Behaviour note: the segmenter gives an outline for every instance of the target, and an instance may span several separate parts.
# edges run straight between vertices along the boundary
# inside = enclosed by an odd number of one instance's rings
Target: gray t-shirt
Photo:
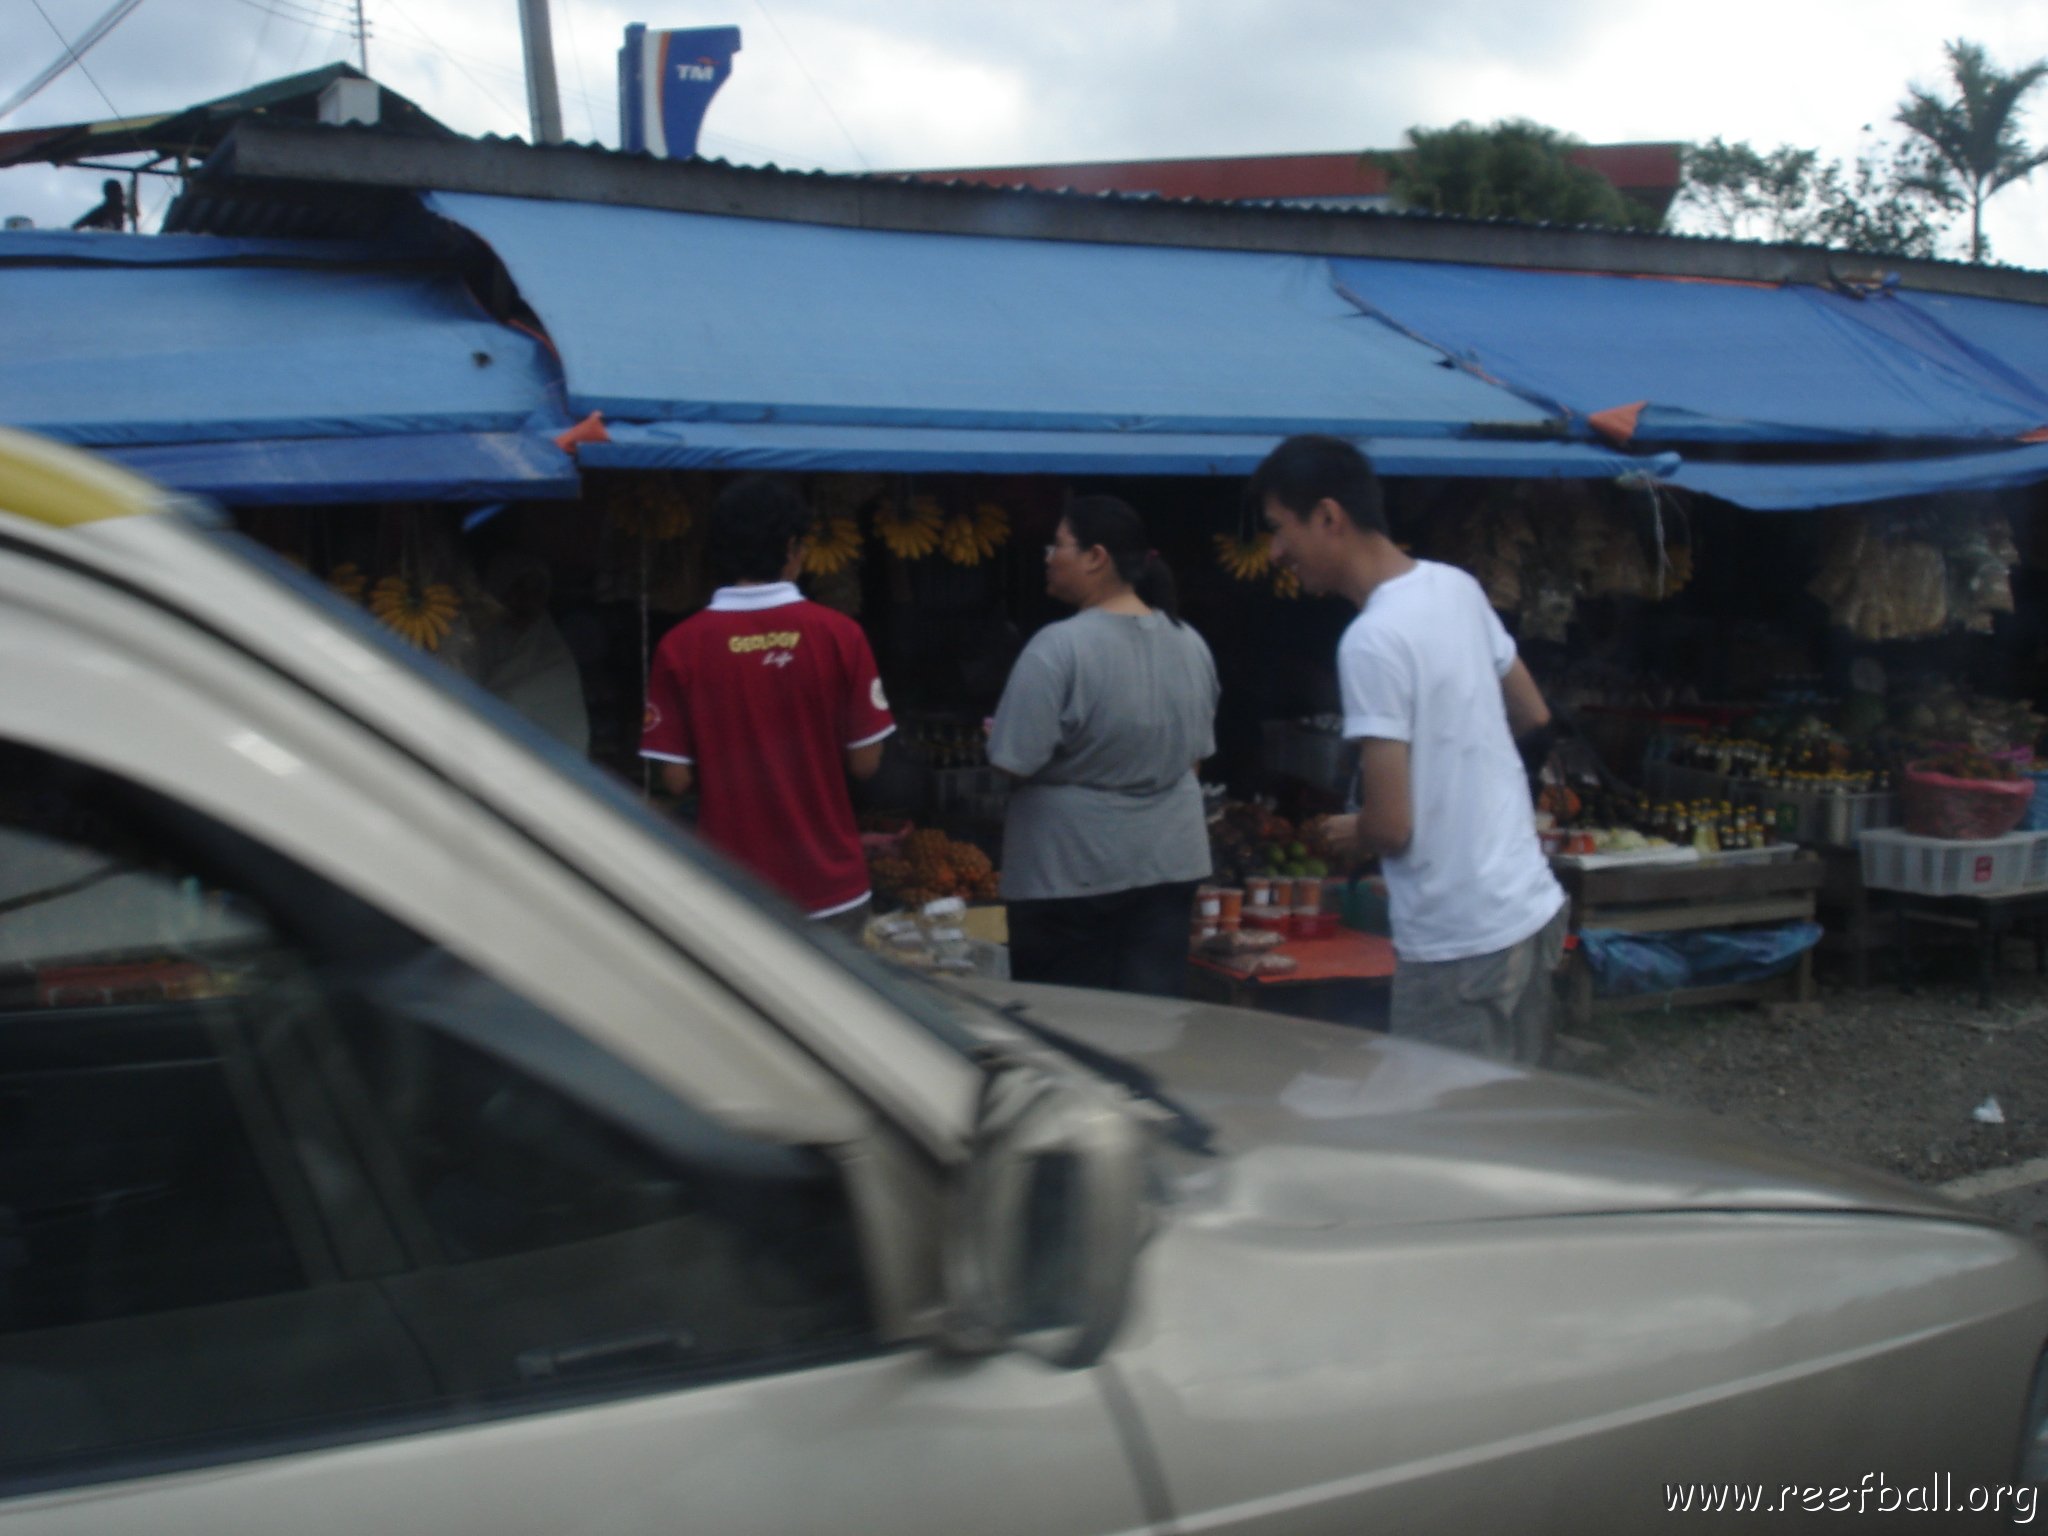
[[[1026,900],[1094,895],[1207,877],[1211,872],[1203,805],[1192,765],[1214,753],[1214,716],[1220,689],[1208,647],[1194,630],[1157,612],[1136,617],[1090,609],[1040,630],[1021,654],[998,706],[988,746],[989,762],[1021,779],[1010,800],[1004,842],[1001,890],[1006,899]]]

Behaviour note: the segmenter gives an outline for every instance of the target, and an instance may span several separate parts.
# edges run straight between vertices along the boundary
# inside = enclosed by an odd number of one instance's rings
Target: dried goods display
[[[1517,615],[1523,636],[1562,642],[1580,599],[1615,596],[1657,600],[1677,594],[1692,578],[1692,551],[1689,537],[1681,541],[1660,500],[1644,511],[1641,503],[1615,503],[1581,487],[1557,487],[1438,508],[1428,523],[1427,554],[1471,572],[1497,610]]]
[[[986,901],[995,899],[999,892],[999,875],[987,854],[973,844],[952,839],[938,829],[910,827],[900,832],[868,838],[870,875],[879,899],[913,909],[943,898]]]
[[[1925,639],[1955,629],[1989,634],[1996,614],[2014,610],[2009,571],[2019,560],[2007,516],[1996,509],[1961,509],[1939,506],[1880,512],[1839,512],[1829,519],[1821,571],[1807,589],[1828,606],[1831,621],[1867,641]]]

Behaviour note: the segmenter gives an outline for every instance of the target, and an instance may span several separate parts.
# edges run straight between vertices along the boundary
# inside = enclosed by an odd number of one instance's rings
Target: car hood
[[[1292,1225],[1443,1222],[1655,1211],[1887,1212],[1951,1220],[1982,1219],[1932,1192],[1898,1179],[1807,1152],[1735,1123],[1556,1074],[1532,1071],[1367,1031],[1206,1004],[1013,983],[981,982],[969,989],[992,1003],[1022,1005],[1026,1016],[1146,1068],[1169,1095],[1210,1122],[1224,1159],[1190,1159],[1178,1167],[1182,1196],[1220,1200],[1257,1219]]]

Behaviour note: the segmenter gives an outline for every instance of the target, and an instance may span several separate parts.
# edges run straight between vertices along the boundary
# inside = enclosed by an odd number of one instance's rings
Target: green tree
[[[1660,221],[1653,211],[1625,197],[1608,180],[1571,158],[1583,145],[1559,131],[1525,120],[1505,120],[1483,128],[1466,121],[1444,129],[1409,128],[1405,151],[1368,153],[1364,158],[1388,173],[1392,198],[1397,207],[1448,215],[1632,228],[1657,228]]]
[[[1983,46],[1959,39],[1945,45],[1955,96],[1949,99],[1911,85],[1906,96],[1894,118],[1919,138],[1959,184],[1971,215],[1970,260],[1981,261],[1985,253],[1981,213],[1986,200],[2005,186],[2028,177],[2035,168],[2048,163],[2048,150],[2032,150],[2019,134],[2020,102],[2048,73],[2048,60],[2040,60],[2006,74],[1990,65]]]
[[[1934,257],[1947,219],[1961,206],[1961,196],[1938,163],[1913,146],[1872,149],[1850,164],[1823,158],[1817,151],[1782,144],[1771,152],[1718,138],[1685,148],[1682,158],[1682,186],[1673,208],[1676,223],[1694,232],[1779,242],[1816,243],[1869,252]]]

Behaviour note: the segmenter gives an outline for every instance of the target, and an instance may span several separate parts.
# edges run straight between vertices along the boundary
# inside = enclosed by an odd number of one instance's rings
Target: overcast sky
[[[701,151],[742,162],[850,170],[1394,147],[1407,127],[1523,115],[1594,142],[1727,139],[1812,146],[1842,158],[1883,137],[1908,81],[1941,85],[1945,38],[1979,40],[2004,69],[2048,56],[2048,2],[2012,0],[1685,0],[1425,0],[740,0],[662,4],[551,0],[566,130],[572,138],[616,143],[615,56],[624,26],[740,25],[744,50],[708,117]],[[354,53],[353,0],[147,0],[71,72],[2,122],[0,129],[175,108]],[[527,133],[516,0],[365,0],[371,74],[466,133]],[[54,27],[75,38],[112,0],[0,0],[0,100],[63,52]],[[1991,202],[1986,225],[1996,259],[2048,270],[2048,167]],[[62,226],[97,200],[95,174],[24,168],[0,172],[0,211]],[[2048,84],[2041,86],[2025,125],[2031,143],[2048,142]],[[157,215],[168,190],[145,191],[145,214]]]

